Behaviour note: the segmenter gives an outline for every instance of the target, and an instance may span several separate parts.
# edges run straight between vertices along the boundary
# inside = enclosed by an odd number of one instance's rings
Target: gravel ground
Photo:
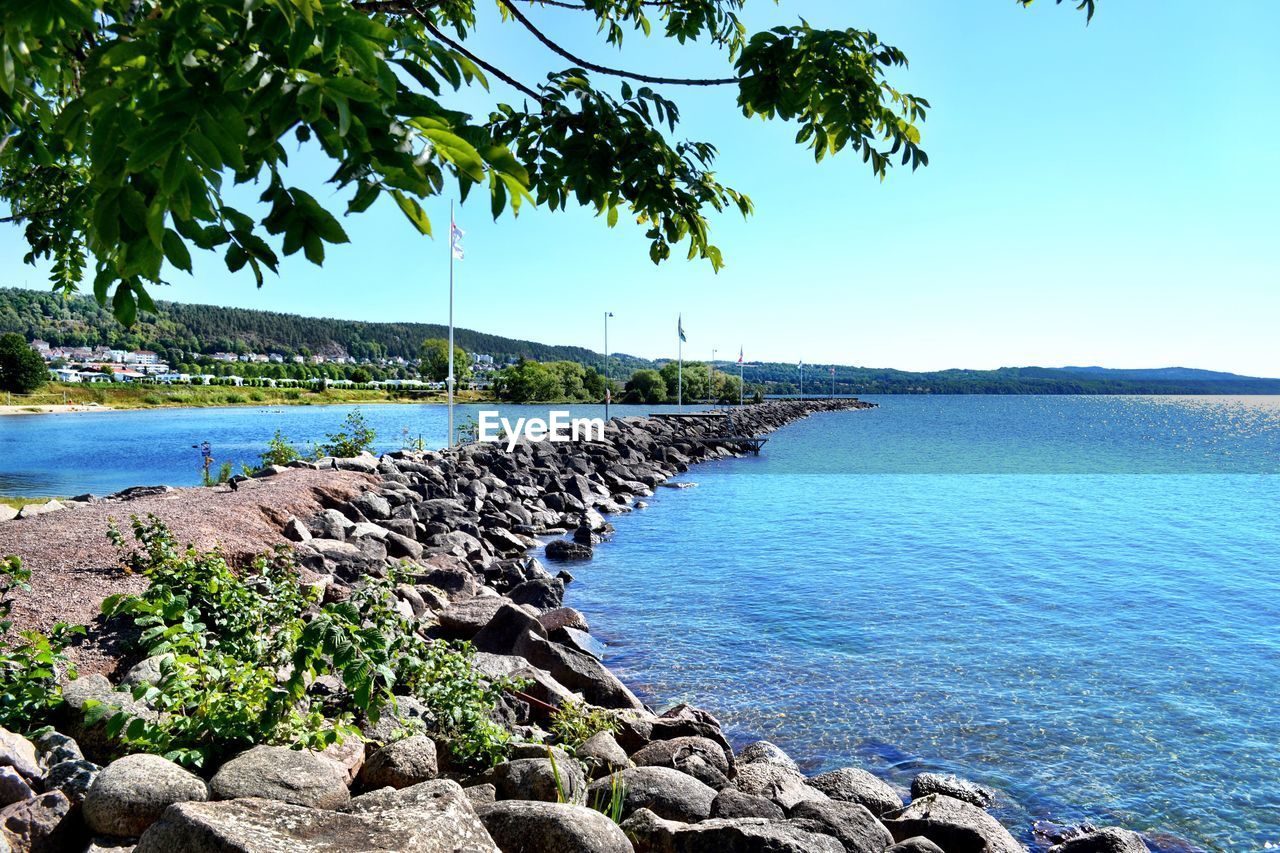
[[[294,469],[274,477],[241,483],[235,492],[226,487],[184,489],[122,502],[103,502],[28,519],[0,522],[0,556],[17,555],[32,572],[31,591],[18,594],[13,612],[14,630],[46,630],[58,621],[89,626],[89,635],[69,651],[81,674],[96,673],[111,674],[126,651],[100,624],[100,602],[110,594],[143,590],[146,581],[122,572],[118,555],[106,536],[111,519],[127,532],[131,516],[153,514],[170,526],[179,541],[205,550],[219,544],[230,560],[244,560],[284,541],[280,529],[292,514],[306,520],[331,502],[348,499],[374,478],[352,471]]]

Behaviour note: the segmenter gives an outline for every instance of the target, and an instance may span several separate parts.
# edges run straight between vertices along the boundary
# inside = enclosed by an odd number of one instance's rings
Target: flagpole
[[[448,423],[448,447],[453,448],[455,435],[454,428],[454,385],[455,381],[454,364],[454,321],[453,317],[455,240],[454,233],[455,224],[454,215],[454,204],[451,199],[450,210],[449,274],[449,302],[448,371],[447,377]]]
[[[800,387],[799,389],[800,393],[800,397],[802,400],[804,396],[803,385],[803,361],[801,360],[799,365],[800,379]]]
[[[682,406],[682,392],[683,388],[682,379],[682,345],[683,341],[682,320],[682,315],[678,315],[678,366],[677,403],[678,407]]]
[[[740,347],[739,369],[740,367],[740,399],[739,403],[740,409],[744,404],[744,366],[743,362],[744,356],[742,349]]]

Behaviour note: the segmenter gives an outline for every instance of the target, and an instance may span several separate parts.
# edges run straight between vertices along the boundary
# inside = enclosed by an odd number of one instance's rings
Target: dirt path
[[[307,520],[330,502],[351,498],[372,477],[354,472],[295,469],[271,478],[243,482],[235,492],[226,487],[181,489],[126,501],[104,502],[28,519],[0,522],[0,556],[17,555],[32,572],[31,591],[19,595],[13,614],[15,630],[48,628],[59,621],[90,626],[89,636],[71,651],[80,673],[111,672],[122,653],[95,626],[103,598],[114,593],[144,589],[145,581],[121,572],[117,555],[106,534],[112,518],[127,532],[130,516],[154,514],[170,526],[179,541],[206,550],[218,543],[230,558],[255,556],[283,540],[280,530],[291,514]]]

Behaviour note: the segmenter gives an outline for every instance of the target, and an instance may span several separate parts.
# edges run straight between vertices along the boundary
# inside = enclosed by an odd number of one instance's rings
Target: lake
[[[762,456],[712,462],[681,476],[698,488],[658,491],[647,509],[616,519],[617,535],[575,572],[568,602],[588,613],[617,673],[655,706],[683,699],[715,710],[735,740],[773,739],[813,772],[856,763],[904,785],[921,769],[952,771],[1003,791],[998,814],[1026,840],[1034,819],[1112,823],[1179,837],[1207,850],[1249,850],[1280,842],[1280,710],[1271,692],[1280,679],[1280,401],[1275,398],[1000,397],[882,397],[879,409],[818,415],[774,434]],[[346,407],[128,412],[0,419],[0,490],[28,494],[101,493],[142,482],[194,483],[200,456],[189,445],[209,439],[216,458],[249,462],[277,427],[298,441],[315,441],[335,429]],[[368,406],[384,450],[399,446],[404,425],[434,446],[445,438],[444,411],[437,406]],[[573,407],[575,415],[598,415],[600,407]]]

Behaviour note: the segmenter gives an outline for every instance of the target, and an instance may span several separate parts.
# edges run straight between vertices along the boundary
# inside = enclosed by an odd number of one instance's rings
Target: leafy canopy
[[[688,256],[722,266],[721,252],[710,242],[708,215],[731,208],[750,214],[750,198],[717,180],[713,144],[678,138],[679,106],[653,87],[696,85],[734,87],[743,115],[795,122],[798,142],[820,159],[851,148],[883,179],[892,164],[927,165],[919,130],[930,104],[891,85],[888,73],[907,64],[906,54],[863,29],[821,30],[802,22],[750,35],[739,16],[748,0],[495,0],[506,22],[525,29],[564,67],[537,81],[519,81],[466,46],[477,30],[476,0],[6,0],[0,8],[0,194],[25,230],[30,262],[50,258],[54,288],[69,292],[90,277],[97,300],[130,326],[140,310],[155,311],[147,287],[192,268],[192,248],[219,251],[232,272],[247,268],[259,283],[295,252],[321,265],[328,245],[349,241],[341,222],[313,193],[287,180],[288,151],[299,142],[315,144],[334,165],[329,181],[354,215],[388,195],[421,234],[433,232],[422,203],[453,185],[464,200],[477,189],[488,196],[494,217],[529,202],[558,211],[571,203],[593,207],[612,227],[624,212],[645,228],[655,263],[686,242]],[[590,61],[552,40],[524,12],[538,6],[538,14],[585,14],[597,20],[603,41],[619,46],[629,31],[711,46],[729,63],[723,79],[688,79],[621,70]],[[462,87],[488,87],[491,77],[503,81],[520,100],[494,98],[490,115],[472,116],[449,106]],[[240,210],[226,201],[231,184],[260,187],[262,209]],[[1095,0],[1079,0],[1092,16]]]
[[[39,388],[48,379],[48,371],[42,357],[30,347],[22,335],[13,332],[0,335],[0,390],[15,393],[26,394]]]

